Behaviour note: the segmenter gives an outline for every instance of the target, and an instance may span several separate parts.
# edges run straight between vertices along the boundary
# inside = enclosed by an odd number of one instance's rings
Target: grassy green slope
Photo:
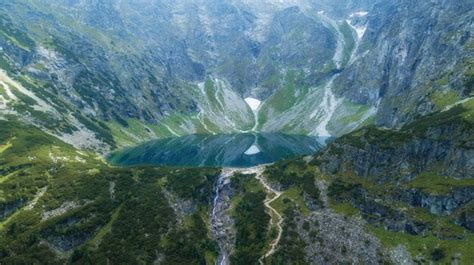
[[[384,248],[390,250],[401,245],[406,248],[414,260],[421,263],[430,262],[437,264],[444,264],[455,260],[461,264],[471,264],[474,259],[471,249],[474,245],[474,232],[461,224],[462,218],[472,218],[474,207],[472,200],[461,204],[449,214],[439,214],[427,206],[421,207],[406,199],[406,194],[424,194],[423,196],[434,198],[441,196],[448,198],[461,189],[474,189],[474,179],[467,177],[460,179],[446,173],[445,163],[439,162],[436,171],[426,170],[420,173],[414,173],[412,178],[403,178],[401,176],[385,177],[393,175],[395,171],[378,177],[372,176],[359,176],[354,169],[354,165],[361,166],[356,159],[348,157],[347,149],[355,148],[367,151],[377,146],[388,153],[378,156],[390,155],[390,152],[404,145],[428,139],[443,142],[448,140],[458,141],[455,148],[467,148],[472,142],[474,99],[459,104],[446,111],[424,117],[406,126],[400,131],[383,130],[371,127],[354,132],[329,145],[323,155],[315,157],[311,161],[304,159],[280,162],[268,168],[265,174],[271,181],[280,185],[285,193],[295,189],[299,190],[299,195],[305,195],[306,200],[288,197],[274,203],[279,212],[294,216],[294,211],[304,214],[310,204],[308,195],[314,192],[317,203],[319,191],[314,185],[315,180],[326,182],[329,207],[335,212],[348,218],[361,218],[366,221],[365,228],[379,239]],[[291,245],[302,244],[297,235],[293,233],[292,237],[288,237],[282,242],[287,248],[281,248],[274,258],[281,260],[286,260],[293,255],[300,255],[297,249],[291,249]],[[417,225],[423,232],[394,228],[392,224],[401,221]],[[327,172],[327,166],[342,157],[342,165],[333,173]],[[453,133],[448,136],[435,134],[448,128],[453,129]],[[383,165],[374,164],[373,167],[384,169]],[[402,155],[399,151],[393,155]],[[416,164],[418,160],[411,160]]]
[[[71,263],[82,264],[121,263],[151,263],[158,259],[168,264],[185,264],[212,263],[217,251],[209,236],[206,223],[212,186],[219,171],[210,169],[134,168],[127,169],[113,168],[104,163],[93,153],[81,152],[35,128],[14,120],[6,121],[0,119],[0,144],[2,148],[0,159],[0,258],[1,264],[56,264]],[[165,195],[165,189],[176,198],[192,202],[196,209],[182,217],[177,216]],[[186,218],[185,226],[179,225],[178,218]]]

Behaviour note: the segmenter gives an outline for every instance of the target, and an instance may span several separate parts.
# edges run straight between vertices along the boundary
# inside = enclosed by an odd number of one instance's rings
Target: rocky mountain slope
[[[474,101],[470,100],[451,109],[418,119],[397,131],[372,127],[363,128],[334,141],[322,152],[313,157],[278,163],[268,168],[265,175],[286,194],[296,187],[300,188],[305,203],[299,202],[300,210],[294,211],[282,201],[277,205],[286,215],[287,241],[280,245],[280,258],[303,257],[302,263],[318,264],[347,262],[380,264],[387,260],[397,264],[425,264],[429,263],[468,264],[472,262],[473,216],[474,183],[472,173],[473,161],[473,119]],[[303,183],[305,178],[313,179],[317,188],[320,200],[312,203],[310,194]],[[302,247],[291,248],[292,244]]]
[[[152,168],[142,167],[120,168],[107,166],[93,153],[81,151],[21,121],[0,121],[1,139],[8,139],[0,144],[0,263],[32,263],[65,264],[142,262],[146,264],[214,264],[218,261],[224,264],[256,264],[261,260],[266,264],[339,264],[345,262],[371,264],[470,264],[474,258],[471,249],[474,239],[473,212],[474,185],[472,172],[473,99],[444,111],[414,121],[399,131],[369,127],[358,130],[331,143],[325,150],[314,156],[284,161],[251,169],[218,169]]]
[[[187,169],[147,168],[121,169],[108,167],[95,153],[83,152],[31,126],[13,119],[9,121],[0,121],[0,139],[9,139],[7,143],[1,143],[0,149],[0,264],[63,264],[67,262],[75,264],[106,263],[120,264],[140,262],[148,264],[156,263],[173,264],[211,264],[217,255],[217,249],[208,233],[207,222],[213,185],[219,173],[219,169]]]
[[[337,94],[344,96],[354,103],[376,105],[378,109],[375,120],[376,124],[389,127],[398,127],[420,116],[441,110],[447,106],[472,95],[473,33],[473,19],[472,15],[473,3],[469,1],[424,1],[420,2],[406,1],[392,1],[388,3],[376,5],[367,18],[367,29],[361,44],[358,48],[357,60],[344,71],[336,82],[335,87]]]
[[[126,1],[80,0],[75,1],[17,0],[2,3],[0,7],[1,29],[0,39],[2,67],[10,79],[15,80],[35,93],[42,94],[60,114],[56,119],[88,139],[96,138],[87,146],[97,150],[139,142],[148,139],[199,133],[266,131],[327,136],[339,136],[370,123],[396,128],[420,115],[425,115],[471,96],[473,53],[471,2],[467,1],[430,1],[419,5],[410,1],[315,1],[303,0],[255,3],[251,1],[150,1],[146,3]],[[50,118],[10,107],[9,111],[15,111],[38,125],[49,123]],[[71,142],[72,134],[65,126],[47,130]],[[256,99],[262,103],[255,107],[246,104],[245,98]]]
[[[474,54],[472,1],[304,0],[259,1],[241,0],[161,0],[139,1],[117,0],[17,0],[0,2],[0,264],[445,264],[472,264],[474,239],[474,116]],[[142,161],[158,156],[179,158],[197,151],[183,143],[191,143],[231,160],[241,159],[225,153],[248,152],[257,140],[256,132],[263,132],[259,139],[270,147],[273,141],[290,147],[298,136],[282,139],[269,132],[338,137],[325,148],[314,155],[248,169],[220,168],[116,167],[104,162],[103,155],[114,149],[152,139],[169,138],[131,148],[135,157],[117,157]],[[153,152],[156,143],[176,147],[174,151]],[[220,139],[206,136],[222,133],[230,134]],[[306,146],[312,150],[321,147],[314,143]],[[195,161],[209,159],[205,153]]]

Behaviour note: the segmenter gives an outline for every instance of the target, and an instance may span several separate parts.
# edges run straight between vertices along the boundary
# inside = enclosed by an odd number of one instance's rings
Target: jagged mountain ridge
[[[473,21],[472,10],[474,4],[470,1],[393,1],[376,5],[368,16],[367,30],[358,52],[358,59],[337,79],[334,89],[338,94],[350,99],[354,103],[370,104],[379,106],[376,117],[376,124],[389,127],[397,127],[407,123],[417,117],[441,110],[447,106],[472,95]]]
[[[353,263],[376,264],[471,264],[474,259],[472,248],[474,237],[473,127],[474,103],[472,96],[473,74],[472,1],[304,1],[170,1],[20,0],[0,3],[0,263],[91,264],[157,264],[257,264],[328,264]],[[251,149],[259,141],[253,131],[274,131],[318,135],[342,135],[320,153],[250,169],[225,169],[109,166],[98,154],[123,145],[133,145],[146,139],[174,137],[158,141],[159,153],[148,143],[132,149],[138,158],[162,157],[207,159],[205,151],[230,159],[239,152],[257,154]],[[208,134],[237,132],[215,142]],[[263,139],[269,146],[274,142],[293,145],[280,137]],[[179,141],[194,143],[199,147],[179,148]],[[206,134],[201,136],[175,137],[195,132]],[[171,151],[160,148],[165,143]],[[200,158],[197,149],[205,152]]]
[[[102,133],[88,125],[100,141],[105,142],[101,134],[114,135],[114,141],[122,145],[152,138],[201,132],[206,133],[249,131],[253,127],[260,131],[281,131],[291,133],[341,135],[375,119],[380,125],[397,126],[420,114],[427,114],[443,107],[444,102],[437,102],[442,95],[435,79],[431,89],[419,87],[431,83],[423,75],[431,64],[437,66],[429,72],[438,73],[440,69],[456,73],[446,83],[442,77],[442,91],[450,95],[453,102],[470,95],[469,88],[463,80],[471,78],[467,70],[472,64],[466,56],[473,53],[469,14],[470,2],[454,3],[443,1],[416,7],[409,0],[390,4],[360,1],[336,2],[287,1],[267,3],[255,3],[248,1],[153,1],[149,3],[122,1],[32,1],[20,0],[2,3],[2,56],[5,68],[12,79],[27,75],[39,90],[54,94],[54,98],[68,105],[71,110],[90,122],[105,121],[107,129]],[[395,59],[407,42],[397,42],[401,28],[390,20],[400,19],[406,36],[408,31],[426,35],[430,41],[415,49],[409,46],[406,61]],[[419,29],[436,20],[436,33],[450,34],[448,29],[455,27],[458,32],[445,42]],[[244,102],[245,97],[259,98],[263,103],[256,115]],[[428,48],[436,43],[446,47],[447,56],[430,56]],[[405,69],[421,69],[407,87]],[[447,17],[462,17],[457,25],[449,27]],[[393,103],[394,98],[401,95],[412,98],[402,103]],[[385,38],[395,38],[391,47],[384,48]],[[432,60],[416,61],[422,55]],[[418,104],[420,97],[428,102]],[[447,58],[435,63],[435,58]],[[392,9],[401,11],[392,15]],[[31,19],[39,23],[28,23]],[[74,124],[66,118],[64,122]]]

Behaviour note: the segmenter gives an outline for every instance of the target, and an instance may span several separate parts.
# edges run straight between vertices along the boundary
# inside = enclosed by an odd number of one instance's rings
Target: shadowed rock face
[[[414,206],[426,208],[433,214],[440,215],[445,215],[450,214],[460,207],[473,200],[474,198],[474,186],[469,186],[467,187],[459,188],[454,190],[451,194],[443,195],[436,195],[428,194],[415,190],[411,190],[404,193],[406,194],[402,194],[401,199],[409,203]]]
[[[381,224],[389,231],[404,231],[409,234],[418,235],[435,228],[425,220],[418,220],[399,207],[391,207],[400,203],[418,209],[422,209],[439,218],[449,218],[450,222],[458,224],[472,231],[472,202],[474,198],[473,173],[472,169],[474,164],[472,147],[473,143],[472,102],[435,114],[421,118],[403,127],[397,131],[372,127],[362,129],[337,139],[316,157],[322,171],[342,179],[346,176],[357,176],[383,188],[383,192],[377,193],[358,184],[333,185],[331,189],[335,198],[342,201],[344,190],[350,193],[348,201],[359,210],[366,221],[372,224]],[[462,235],[436,232],[438,238],[456,238]]]
[[[474,220],[474,171],[473,114],[474,54],[472,0],[371,0],[17,0],[0,2],[0,147],[0,174],[0,263],[8,263],[135,263],[190,264],[224,262],[242,246],[258,255],[270,241],[271,263],[384,263],[392,240],[397,246],[394,263],[412,263],[410,255],[419,263],[434,262],[470,262],[469,249],[462,249],[473,242]],[[268,167],[269,172],[255,175],[267,192],[267,199],[251,175],[230,179],[233,169],[218,174],[218,169],[203,166],[246,167],[318,152],[315,157],[287,160]],[[117,146],[131,145],[154,138],[158,140],[111,154],[110,160],[117,165],[170,165],[178,167],[111,167],[83,149],[105,152]],[[253,248],[238,242],[246,235],[268,235]],[[341,136],[346,134],[320,153],[326,139],[295,135]],[[266,222],[258,231],[246,234],[241,223],[248,220],[252,231],[257,220]],[[77,147],[73,148],[44,133],[44,130]],[[24,166],[26,170],[10,175],[13,169]],[[269,224],[263,205],[275,222]],[[261,170],[239,169],[251,174]],[[22,121],[40,128],[22,126]],[[264,178],[277,180],[266,184]]]
[[[3,220],[9,216],[19,208],[27,203],[23,200],[17,200],[17,201],[10,203],[7,204],[3,203],[0,204],[0,220]]]
[[[472,60],[465,58],[472,58],[473,54],[472,44],[472,11],[474,4],[470,1],[449,1],[440,0],[436,1],[415,2],[411,1],[393,1],[376,4],[367,17],[367,29],[357,52],[359,58],[342,73],[339,79],[335,81],[339,93],[354,102],[374,104],[381,99],[376,118],[377,124],[389,127],[396,127],[411,121],[419,115],[424,115],[443,108],[440,104],[435,104],[432,100],[436,93],[451,90],[460,98],[468,96],[472,91],[472,85],[464,82],[472,64]],[[456,29],[456,34],[449,33]]]
[[[470,12],[474,5],[468,1],[433,1],[418,3],[411,1],[317,1],[303,0],[281,1],[214,0],[136,1],[66,1],[38,0],[37,4],[27,1],[2,1],[0,8],[2,61],[10,76],[28,76],[41,85],[38,89],[55,103],[67,103],[71,112],[99,120],[114,121],[126,126],[124,119],[132,119],[149,124],[158,124],[174,115],[181,115],[184,126],[178,134],[206,133],[201,123],[216,123],[208,127],[218,133],[227,133],[250,129],[254,119],[247,108],[242,108],[244,98],[251,96],[264,102],[258,114],[259,131],[312,134],[327,116],[324,95],[333,95],[335,99],[326,129],[331,135],[339,136],[357,128],[374,116],[377,124],[395,128],[420,115],[426,115],[468,96],[472,88],[472,34]],[[202,94],[198,85],[210,79],[225,83],[225,92],[217,91]],[[80,119],[80,123],[101,134],[100,130]],[[230,104],[224,97],[236,99]],[[445,94],[449,95],[449,100],[442,100]],[[213,104],[220,100],[227,104]],[[327,87],[328,93],[320,92]]]
[[[246,167],[273,162],[280,159],[312,154],[323,147],[322,140],[314,137],[296,136],[280,134],[233,134],[228,135],[192,135],[184,137],[164,139],[150,142],[112,154],[109,159],[113,163],[121,165],[170,165],[193,166],[215,166],[238,167]]]
[[[4,50],[18,68],[26,70],[36,77],[50,81],[61,87],[59,91],[69,100],[95,111],[102,117],[113,117],[108,110],[95,108],[93,102],[103,104],[108,103],[122,106],[115,111],[122,117],[138,117],[153,120],[170,111],[196,111],[194,100],[182,93],[184,83],[202,81],[210,74],[229,81],[235,91],[241,94],[249,94],[250,89],[260,85],[272,76],[278,75],[281,70],[303,66],[310,67],[315,59],[320,65],[331,59],[335,44],[334,33],[294,5],[278,5],[267,9],[255,6],[250,7],[238,1],[130,1],[55,1],[43,0],[37,5],[15,2],[0,4],[0,15],[8,26],[21,31],[28,37],[30,47],[23,49],[22,45],[15,45],[4,40],[0,42]],[[30,20],[40,21],[48,25],[48,32],[31,26]],[[37,51],[40,46],[56,52],[56,56],[45,58],[45,54]],[[41,38],[45,34],[52,35],[53,45],[48,46]],[[46,69],[28,68],[44,60]],[[268,95],[278,87],[266,86],[262,93]],[[180,102],[173,102],[172,96],[181,97]],[[78,92],[77,99],[67,92]],[[148,103],[146,107],[138,105],[144,101]],[[143,109],[150,111],[147,115],[142,114]],[[296,37],[302,40],[297,43],[293,41]],[[89,98],[86,92],[96,94]]]
[[[410,180],[419,173],[426,172],[435,172],[440,175],[447,176],[458,179],[474,179],[473,141],[472,137],[474,129],[472,118],[472,100],[467,103],[462,104],[445,111],[421,118],[405,126],[399,130],[388,130],[370,126],[354,132],[338,139],[328,148],[318,156],[324,163],[321,168],[328,173],[342,173],[353,172],[360,176],[374,179],[382,183],[399,178],[403,180]]]

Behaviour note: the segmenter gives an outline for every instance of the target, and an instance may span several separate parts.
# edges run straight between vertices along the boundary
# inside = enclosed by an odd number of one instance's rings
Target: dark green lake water
[[[305,155],[313,154],[323,148],[327,138],[323,138],[275,133],[262,133],[258,134],[233,134],[211,135],[192,135],[181,137],[156,140],[144,143],[137,146],[114,152],[109,156],[109,160],[113,165],[130,166],[138,165],[177,166],[198,166],[202,167],[206,166],[227,167],[249,167],[274,162],[282,159]]]

